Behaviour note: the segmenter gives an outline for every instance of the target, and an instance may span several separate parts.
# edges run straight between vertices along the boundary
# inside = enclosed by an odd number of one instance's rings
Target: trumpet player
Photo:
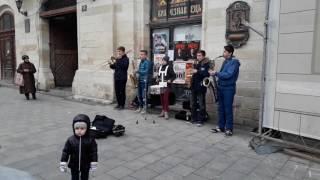
[[[115,109],[121,110],[125,108],[124,107],[126,99],[126,89],[127,77],[127,73],[129,65],[129,59],[125,53],[125,47],[121,46],[117,48],[117,55],[116,59],[114,63],[110,64],[110,68],[113,69],[114,69],[114,80],[115,90],[116,94],[117,106],[115,106]]]
[[[197,58],[193,71],[191,87],[192,93],[192,119],[191,123],[193,124],[197,124],[198,127],[202,126],[206,119],[206,105],[205,100],[207,88],[203,84],[203,79],[210,76],[209,72],[210,66],[209,60],[205,57],[207,53],[203,50],[201,50],[196,53]]]
[[[225,136],[233,136],[233,105],[234,97],[236,90],[236,82],[238,78],[239,72],[240,63],[238,59],[234,58],[233,54],[234,52],[234,48],[231,44],[224,47],[223,56],[225,59],[219,72],[214,71],[210,71],[210,75],[218,77],[218,109],[219,117],[218,126],[210,131],[214,133],[225,132]]]

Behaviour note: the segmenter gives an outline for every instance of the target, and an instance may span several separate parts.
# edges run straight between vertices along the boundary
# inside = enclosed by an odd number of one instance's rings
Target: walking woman
[[[24,62],[20,64],[17,70],[17,72],[23,75],[24,85],[22,86],[20,86],[20,94],[25,94],[26,99],[29,100],[29,95],[31,92],[33,100],[34,99],[36,99],[36,91],[34,74],[36,71],[35,66],[29,61],[29,57],[27,55],[23,55],[22,58],[22,59]]]

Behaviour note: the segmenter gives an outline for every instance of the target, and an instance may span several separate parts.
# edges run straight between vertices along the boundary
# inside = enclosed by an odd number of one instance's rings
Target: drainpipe
[[[264,109],[264,104],[265,100],[264,99],[265,94],[265,90],[266,70],[267,53],[268,33],[268,26],[269,14],[269,10],[270,0],[267,0],[266,3],[265,7],[266,15],[265,13],[264,28],[264,32],[261,32],[253,27],[246,21],[241,22],[241,25],[247,27],[256,33],[263,38],[264,42],[263,47],[263,59],[262,64],[261,81],[260,100],[260,106],[259,104],[260,109],[259,114],[259,136],[263,135],[262,134],[263,123]]]
[[[265,89],[266,73],[266,69],[267,62],[266,64],[267,58],[267,53],[268,35],[268,26],[269,16],[270,0],[268,0],[266,1],[265,10],[265,15],[264,28],[264,32],[263,36],[264,40],[263,49],[263,60],[262,64],[261,81],[260,99],[260,103],[259,122],[259,135],[262,135],[263,122],[264,114],[265,93]]]

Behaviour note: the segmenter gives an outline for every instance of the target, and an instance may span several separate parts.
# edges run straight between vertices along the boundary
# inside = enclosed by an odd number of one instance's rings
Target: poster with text
[[[169,35],[165,32],[160,32],[156,33],[153,33],[153,53],[156,54],[166,54],[166,53],[168,49],[168,39]]]
[[[154,54],[154,60],[153,73],[153,77],[154,77],[158,76],[159,69],[161,65],[162,59],[165,55],[166,54]]]

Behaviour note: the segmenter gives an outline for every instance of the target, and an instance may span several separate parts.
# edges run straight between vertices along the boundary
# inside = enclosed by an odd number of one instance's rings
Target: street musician
[[[117,56],[114,61],[110,63],[110,68],[113,69],[114,69],[114,82],[115,90],[116,94],[117,106],[115,106],[115,109],[121,110],[124,109],[126,98],[126,93],[127,73],[129,65],[129,59],[125,53],[125,47],[121,46],[117,48]]]

